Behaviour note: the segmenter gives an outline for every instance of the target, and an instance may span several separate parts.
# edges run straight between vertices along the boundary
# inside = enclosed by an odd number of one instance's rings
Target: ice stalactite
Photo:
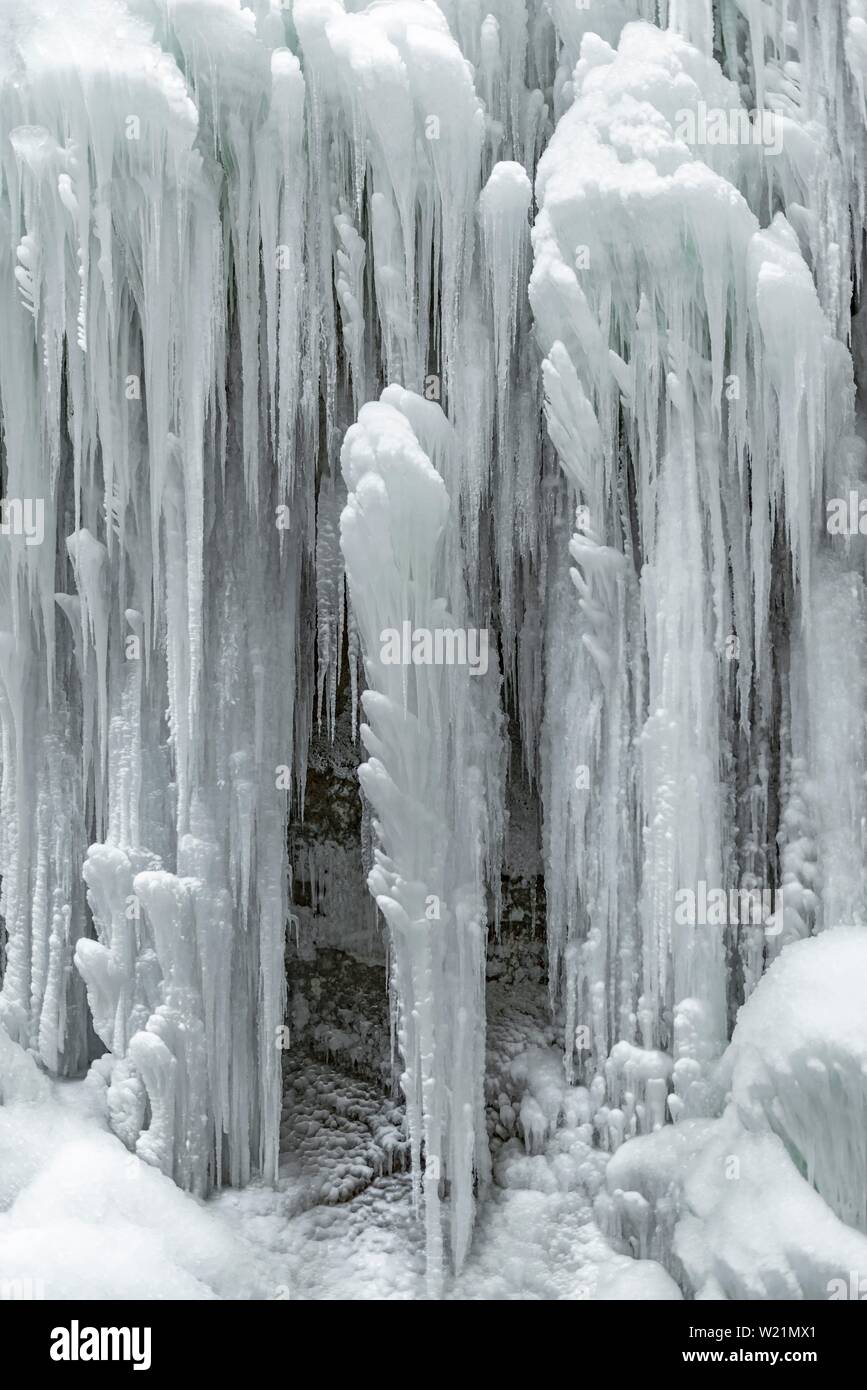
[[[691,193],[678,190],[677,166],[684,158],[671,135],[657,174],[647,154],[665,137],[662,117],[617,124],[624,93],[614,52],[596,38],[585,41],[576,75],[576,101],[561,121],[539,167],[531,297],[544,348],[548,424],[591,534],[573,541],[583,617],[573,659],[587,674],[560,673],[587,688],[585,730],[574,768],[562,765],[552,751],[546,821],[558,838],[547,842],[550,894],[567,909],[551,912],[552,960],[565,961],[569,1032],[577,1021],[593,1036],[596,1067],[609,1051],[612,1025],[594,1010],[593,999],[613,1001],[613,969],[624,966],[622,1018],[649,1048],[671,1042],[664,1020],[675,1002],[700,989],[710,1002],[710,1027],[723,1039],[724,966],[719,940],[671,933],[677,885],[722,876],[721,806],[711,789],[720,780],[714,722],[718,698],[711,589],[700,599],[707,576],[720,575],[723,559],[706,564],[704,518],[700,505],[702,471],[719,467],[700,406],[712,368],[703,355],[721,347],[721,327],[693,322],[692,296],[725,300],[710,284],[702,291],[700,178],[705,178],[708,203],[729,201],[722,181],[699,165]],[[668,63],[713,79],[713,65],[678,39],[638,24],[625,29],[619,51],[625,63],[633,45],[653,45],[661,65],[655,85],[663,90]],[[623,670],[638,674],[647,661],[647,692],[636,691],[638,718],[646,707],[641,776],[632,793],[622,767],[633,716]],[[593,875],[563,879],[561,845],[577,827],[589,863],[610,852],[617,867],[600,875],[603,912],[588,891]],[[643,863],[629,890],[629,845],[638,818],[645,820]],[[639,608],[624,601],[634,553],[646,555]],[[731,263],[722,231],[707,259],[709,277]],[[734,198],[726,215],[747,236],[753,227],[748,208]],[[549,668],[549,707],[558,725],[565,701]],[[621,466],[621,411],[633,465]],[[596,841],[602,808],[615,837]],[[642,922],[640,952],[634,933],[639,914]],[[639,970],[644,978],[640,998],[633,982]],[[712,371],[722,387],[722,361]],[[627,875],[622,901],[615,887]],[[721,517],[714,528],[721,551]],[[634,214],[634,232],[623,225]]]
[[[770,396],[758,408],[780,435],[777,469],[784,490],[790,554],[803,577],[791,640],[787,695],[791,712],[790,751],[793,772],[803,769],[790,791],[802,805],[784,803],[782,843],[784,867],[794,892],[786,899],[783,922],[786,939],[803,934],[804,915],[819,928],[864,922],[867,897],[861,862],[861,829],[867,809],[864,784],[867,751],[859,691],[864,691],[867,672],[863,610],[863,570],[846,539],[833,534],[827,520],[837,497],[847,497],[864,472],[864,444],[855,434],[853,368],[847,348],[833,336],[790,226],[780,217],[752,243],[763,256],[754,283],[756,313],[761,327],[761,374]],[[802,844],[804,796],[813,804],[810,818],[815,844]],[[789,519],[798,516],[797,533]]]
[[[862,576],[826,561],[818,570],[812,596],[814,621],[805,643],[808,653],[808,690],[799,692],[806,700],[810,715],[810,760],[815,848],[821,868],[821,912],[818,924],[826,928],[852,924],[867,925],[867,879],[865,875],[865,833],[867,829],[867,790],[863,776],[867,761],[867,729],[861,712],[867,701],[867,625],[865,621],[865,590]],[[796,852],[792,854],[801,878],[810,867]]]
[[[339,543],[339,519],[346,493],[334,480],[322,479],[317,503],[316,552],[317,644],[317,719],[321,722],[325,711],[329,730],[333,734],[338,686],[341,672],[345,618],[345,584],[342,556]]]
[[[844,334],[848,325],[851,283],[861,277],[859,260],[865,220],[865,111],[863,89],[865,67],[864,18],[860,1],[828,6],[820,0],[779,0],[759,5],[743,0],[732,0],[722,7],[721,31],[728,69],[759,108],[777,112],[792,128],[792,138],[785,160],[771,162],[765,170],[770,186],[779,178],[789,184],[783,195],[792,205],[810,249],[815,279],[822,304],[835,331]]]
[[[461,470],[446,480],[456,520],[449,542],[479,612],[493,610],[497,582],[488,557],[493,546],[503,591],[501,633],[510,677],[516,664],[520,597],[530,585],[519,569],[539,552],[535,508],[515,505],[532,492],[537,454],[536,406],[531,345],[525,331],[509,352],[511,336],[526,317],[525,274],[528,183],[548,130],[549,116],[543,93],[553,59],[553,31],[544,14],[529,15],[522,4],[436,6],[407,0],[346,11],[340,1],[297,0],[292,13],[310,100],[310,141],[316,167],[327,161],[327,177],[317,178],[312,194],[323,315],[330,315],[333,278],[355,412],[374,390],[394,381],[443,405],[463,442]],[[497,487],[492,468],[496,429],[510,444]],[[499,362],[493,362],[489,329],[492,293],[497,299]],[[338,414],[335,382],[326,393],[327,430]],[[488,510],[497,518],[490,535],[484,522]]]
[[[445,1269],[439,1193],[449,1184],[450,1256],[459,1269],[467,1253],[473,1223],[474,1181],[484,1186],[491,1176],[483,1109],[486,884],[499,876],[502,756],[496,657],[487,648],[487,631],[477,634],[486,661],[460,662],[460,643],[470,641],[468,602],[459,577],[446,566],[445,530],[451,523],[448,493],[430,458],[458,447],[440,407],[392,385],[378,403],[366,404],[345,439],[341,458],[349,498],[341,520],[341,541],[367,676],[362,737],[368,756],[358,775],[374,811],[378,844],[368,884],[389,926],[399,1017],[399,1031],[416,1188],[424,1155],[423,1185],[429,1288],[437,1294]]]
[[[293,720],[297,695],[305,726],[309,681],[296,676],[300,581],[313,480],[296,476],[296,450],[316,440],[318,359],[303,354],[306,218],[298,174],[306,173],[304,87],[297,56],[259,40],[252,15],[231,4],[168,11],[142,3],[135,18],[110,5],[74,5],[61,18],[38,11],[20,36],[20,82],[3,89],[3,315],[12,341],[0,364],[6,494],[39,500],[42,537],[10,536],[2,556],[3,696],[3,908],[8,939],[1,1008],[6,1026],[58,1070],[81,1070],[87,1054],[86,1011],[71,969],[73,950],[109,1060],[103,1068],[111,1119],[125,1141],[192,1190],[276,1170],[280,1103],[278,1032],[283,1020],[288,804],[304,744]],[[93,940],[80,876],[83,864],[96,934]]]
[[[548,7],[521,0],[444,0],[440,6],[463,53],[474,71],[476,91],[484,106],[487,147],[492,164],[500,160],[516,160],[528,170],[535,169],[546,134],[548,116],[545,93],[552,83],[556,35]]]
[[[543,532],[530,501],[536,466],[536,392],[526,326],[528,180],[546,138],[555,35],[548,12],[502,3],[479,6],[295,4],[291,15],[221,0],[179,5],[136,1],[71,5],[61,18],[38,6],[18,37],[20,82],[3,86],[3,310],[15,343],[0,365],[7,495],[44,502],[44,545],[11,536],[3,558],[3,898],[7,937],[2,1009],[10,1030],[60,1070],[80,1071],[89,1047],[83,976],[105,1047],[109,1108],[123,1137],[195,1189],[276,1165],[279,1055],[273,1037],[282,1020],[287,802],[303,798],[307,730],[314,704],[332,731],[346,632],[354,703],[358,639],[336,543],[338,445],[348,419],[389,378],[444,402],[462,438],[461,459],[441,434],[425,443],[450,492],[447,554],[482,622],[492,618],[500,566],[504,655],[514,683],[520,631],[531,631]],[[178,1009],[173,950],[208,910],[219,927],[195,938],[184,1006],[202,1027],[207,1080],[159,1013]],[[191,1167],[178,1162],[188,1125],[181,1097],[188,1082],[208,1112],[208,1152],[191,1139]],[[316,578],[317,673],[295,661],[310,580]],[[141,873],[162,874],[175,908],[150,912],[138,888]],[[108,906],[103,853],[121,855],[124,907]],[[522,686],[525,728],[538,716],[539,651]],[[485,520],[494,495],[495,429],[507,444],[495,526]],[[141,1132],[157,1105],[159,1091],[161,1138]],[[86,859],[91,914],[79,874]]]
[[[792,228],[780,213],[764,231],[739,188],[755,190],[754,148],[695,148],[688,137],[703,109],[740,110],[740,96],[714,62],[676,33],[630,23],[616,51],[593,35],[583,41],[573,97],[539,165],[531,299],[543,348],[548,427],[590,535],[571,542],[582,600],[571,658],[556,650],[552,635],[567,621],[561,587],[552,586],[548,651],[547,871],[551,964],[565,971],[568,1052],[575,1024],[584,1025],[596,1068],[621,1028],[650,1047],[674,1047],[676,1107],[704,1104],[700,1073],[725,1043],[728,973],[723,934],[711,925],[677,924],[677,891],[739,878],[737,822],[724,785],[737,757],[738,728],[754,727],[751,766],[759,762],[761,730],[776,719],[769,638],[772,570],[782,528],[794,592],[792,625],[810,641],[820,510],[838,445],[851,429],[851,363],[833,334]],[[640,761],[634,783],[614,759],[631,738],[638,716]],[[637,682],[633,709],[623,677],[605,683],[619,650]],[[614,1027],[593,1002],[616,1000],[619,966],[623,998]],[[640,824],[643,853],[629,889],[629,850]],[[598,887],[590,865],[601,865],[613,842],[619,846]],[[636,582],[640,571],[640,607],[615,596]],[[764,843],[768,826],[752,823],[752,838]],[[639,68],[642,108],[631,96]]]
[[[616,1038],[633,1040],[631,979],[637,964],[634,950],[636,877],[630,818],[629,729],[636,695],[626,662],[628,617],[637,599],[623,552],[603,543],[591,520],[601,516],[599,487],[593,473],[602,436],[565,346],[558,342],[543,366],[548,424],[563,467],[581,497],[577,529],[567,547],[576,565],[568,570],[553,559],[549,584],[550,636],[573,628],[577,608],[581,620],[573,642],[552,639],[547,646],[546,674],[549,699],[543,743],[543,781],[550,788],[545,827],[546,858],[565,872],[547,875],[549,919],[561,926],[549,937],[550,985],[556,997],[561,968],[572,982],[566,997],[566,1064],[571,1074],[576,1049],[579,1063],[594,1058],[594,1071],[602,1067]],[[584,706],[586,715],[576,721],[569,712]],[[565,517],[559,531],[565,541]]]
[[[441,302],[443,340],[433,345],[448,361],[454,360],[459,307],[468,276],[467,238],[479,186],[483,117],[466,64],[438,8],[411,0],[347,14],[338,0],[322,5],[299,0],[292,12],[313,94],[314,148],[331,154],[336,187],[323,180],[322,230],[339,214],[344,239],[348,204],[361,213],[366,177],[370,180],[367,197],[372,235],[374,283],[387,377],[419,390],[428,371],[429,309],[432,294]]]
[[[533,191],[525,168],[513,161],[500,161],[493,168],[479,198],[482,264],[486,283],[487,317],[492,325],[492,369],[496,382],[490,487],[494,502],[496,522],[491,540],[495,551],[497,616],[508,687],[518,705],[527,735],[527,747],[536,747],[533,713],[539,708],[528,681],[520,673],[519,627],[532,600],[532,573],[540,568],[541,534],[537,510],[527,505],[538,479],[536,439],[529,423],[538,418],[539,400],[535,386],[536,364],[528,326],[526,287],[530,264],[529,217]]]

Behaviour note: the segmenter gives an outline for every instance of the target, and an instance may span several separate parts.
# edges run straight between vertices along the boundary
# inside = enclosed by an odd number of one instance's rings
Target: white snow
[[[698,1298],[764,1299],[827,1299],[839,1279],[849,1288],[850,1271],[863,1270],[867,1252],[863,1173],[865,1081],[864,991],[866,939],[862,928],[842,928],[787,945],[740,1011],[732,1040],[720,1064],[720,1084],[731,1097],[720,1118],[687,1119],[623,1145],[606,1168],[606,1192],[596,1203],[602,1227],[617,1240],[629,1241],[640,1257],[662,1260]]]

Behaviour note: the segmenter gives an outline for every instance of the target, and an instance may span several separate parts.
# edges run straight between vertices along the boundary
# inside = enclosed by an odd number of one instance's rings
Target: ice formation
[[[485,929],[484,884],[499,874],[501,828],[498,820],[500,769],[498,681],[494,672],[457,664],[417,662],[425,635],[465,631],[468,610],[459,575],[445,569],[451,500],[430,456],[442,460],[457,447],[441,407],[393,385],[378,403],[368,403],[346,435],[341,455],[348,499],[340,524],[351,601],[359,631],[367,688],[361,698],[366,719],[360,731],[368,757],[359,770],[362,789],[375,810],[378,844],[368,883],[389,928],[406,1101],[415,1174],[424,1148],[424,1198],[429,1281],[438,1293],[443,1269],[438,1188],[447,1181],[451,1188],[451,1250],[457,1270],[464,1262],[471,1235],[474,1179],[485,1186],[491,1171],[483,1120]],[[423,637],[412,645],[412,664],[387,661],[382,636],[405,624]]]
[[[857,501],[867,482],[862,407],[867,331],[860,305],[866,201],[867,5],[816,0],[339,0],[35,0],[25,9],[0,3],[0,775],[0,1101],[87,1073],[113,1133],[149,1165],[193,1194],[279,1175],[283,1052],[309,1023],[301,1002],[287,1023],[286,942],[309,961],[321,947],[387,963],[394,1079],[401,1094],[431,1295],[471,1270],[479,1204],[501,1188],[592,1193],[608,1235],[704,1295],[804,1297],[864,1252],[863,1068],[853,994],[867,919],[867,575]],[[486,1045],[486,976],[516,919],[530,970],[541,850],[551,1035],[516,1044],[495,1086]],[[785,1250],[755,1282],[731,1230],[754,1219],[757,1185],[771,1173],[821,1232],[821,1255]],[[337,749],[345,713],[361,792],[357,849],[302,835],[322,741]],[[679,921],[679,893],[773,891],[776,910],[761,923]],[[364,1056],[374,1043],[323,1023],[330,1048]],[[532,905],[503,912],[510,871],[532,884]],[[521,861],[522,805],[538,806],[539,842]],[[729,1154],[750,1177],[727,1193],[716,1169]],[[831,1003],[808,997],[811,970],[822,970]],[[590,1152],[614,1152],[603,1191]]]

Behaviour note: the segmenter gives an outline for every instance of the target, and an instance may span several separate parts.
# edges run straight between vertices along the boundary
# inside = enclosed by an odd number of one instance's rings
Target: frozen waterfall
[[[382,1092],[370,1174],[407,1170],[431,1298],[469,1278],[482,1215],[497,1187],[532,1187],[531,1169],[594,1198],[595,1219],[615,1248],[659,1261],[690,1295],[813,1297],[866,1232],[863,1042],[846,982],[860,971],[867,918],[867,322],[862,304],[867,196],[867,4],[858,0],[169,0],[0,1],[0,1093],[86,1076],[110,1131],[137,1157],[198,1198],[257,1180],[279,1185],[288,1134],[312,1136],[285,1099],[303,1094],[303,1060],[341,1057]],[[757,1283],[732,1235],[715,1157],[748,1154],[822,1225],[823,1239]],[[379,971],[385,1024],[361,987],[335,1022],[317,968]],[[328,1189],[341,1202],[367,1179],[347,1167]],[[806,1005],[813,969],[841,1006]]]

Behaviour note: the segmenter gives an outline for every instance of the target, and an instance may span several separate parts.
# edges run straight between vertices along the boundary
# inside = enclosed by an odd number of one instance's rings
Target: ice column
[[[429,1285],[435,1293],[444,1275],[440,1199],[448,1184],[451,1257],[458,1269],[467,1252],[473,1221],[473,1187],[490,1177],[483,1107],[485,883],[498,872],[501,740],[497,702],[499,680],[496,653],[487,633],[470,628],[461,585],[443,564],[450,503],[442,478],[429,460],[435,447],[455,447],[441,409],[398,387],[388,387],[379,402],[365,405],[344,442],[341,460],[349,498],[341,519],[341,540],[367,680],[362,738],[369,757],[360,770],[361,786],[375,809],[378,846],[368,884],[389,927],[415,1182],[424,1150],[423,1182]]]

